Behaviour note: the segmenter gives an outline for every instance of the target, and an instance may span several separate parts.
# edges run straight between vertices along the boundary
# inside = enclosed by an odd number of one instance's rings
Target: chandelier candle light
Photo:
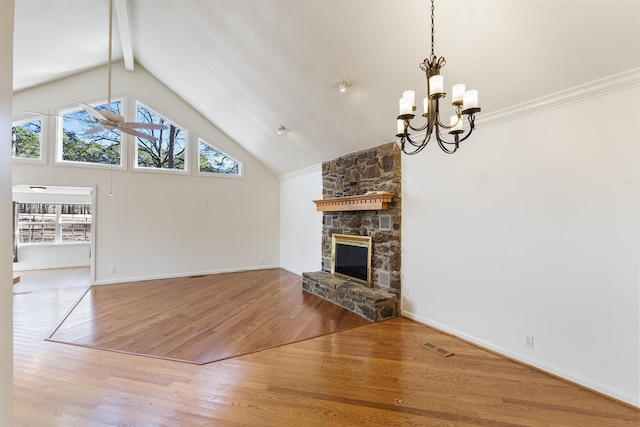
[[[415,92],[410,90],[403,92],[403,96],[399,102],[400,113],[397,119],[397,133],[396,137],[400,138],[400,146],[403,152],[408,155],[417,154],[425,148],[434,132],[439,146],[445,152],[449,154],[454,153],[459,147],[459,143],[465,140],[470,136],[474,129],[475,113],[482,111],[478,106],[478,90],[466,90],[465,84],[457,84],[452,87],[452,100],[451,104],[455,109],[455,114],[451,116],[448,125],[443,124],[440,119],[439,101],[445,97],[444,86],[444,79],[439,70],[446,64],[445,57],[436,57],[434,53],[434,0],[431,0],[431,56],[427,58],[420,64],[420,68],[426,73],[427,83],[427,95],[423,102],[424,114],[421,115],[428,120],[422,127],[415,127],[411,125],[411,120],[415,117],[414,113],[416,109],[415,100]],[[410,130],[420,132],[425,131],[424,138],[420,141],[415,141],[410,138]],[[466,115],[469,127],[465,136],[463,127],[464,115]],[[445,138],[441,129],[446,129],[452,137],[449,141]]]

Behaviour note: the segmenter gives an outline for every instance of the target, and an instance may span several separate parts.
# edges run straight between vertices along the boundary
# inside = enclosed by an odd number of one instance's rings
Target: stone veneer
[[[381,321],[399,316],[398,299],[396,295],[383,291],[370,288],[358,283],[343,279],[337,277],[325,272],[311,272],[307,273],[303,273],[303,289],[308,292],[312,293],[351,311],[371,321]]]
[[[322,164],[323,198],[332,198],[361,195],[371,191],[382,191],[396,193],[389,209],[356,211],[325,212],[323,216],[322,245],[322,269],[325,276],[314,273],[303,273],[303,288],[331,301],[330,296],[335,294],[337,298],[334,302],[371,320],[382,320],[399,315],[398,304],[401,292],[400,274],[401,262],[401,155],[394,142],[347,155]],[[372,280],[371,287],[333,277],[329,274],[331,270],[331,240],[333,234],[342,234],[368,236],[372,237]],[[389,230],[380,229],[380,219],[381,215],[389,219]],[[366,305],[376,305],[376,300],[379,310],[374,315]]]

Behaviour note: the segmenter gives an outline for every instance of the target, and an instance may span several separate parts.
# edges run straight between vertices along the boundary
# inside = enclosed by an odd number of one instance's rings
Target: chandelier
[[[452,87],[452,100],[451,104],[455,110],[455,114],[451,116],[448,125],[442,123],[440,117],[440,100],[445,98],[443,75],[440,75],[440,69],[446,64],[445,57],[436,57],[434,53],[434,0],[431,0],[431,56],[427,58],[420,64],[420,68],[426,73],[427,83],[427,96],[424,100],[424,116],[427,121],[422,127],[414,127],[410,122],[415,116],[415,92],[410,90],[403,92],[403,96],[399,102],[400,113],[397,119],[397,133],[396,137],[400,138],[400,147],[404,153],[409,155],[416,154],[424,149],[434,133],[440,149],[449,154],[454,153],[459,147],[459,143],[465,140],[470,136],[474,129],[475,113],[482,111],[478,106],[478,90],[466,90],[465,84],[457,84]],[[410,131],[425,132],[424,136],[421,140],[415,141],[410,137]],[[467,116],[468,128],[466,134],[463,128],[464,116]],[[448,130],[449,138],[442,134]]]

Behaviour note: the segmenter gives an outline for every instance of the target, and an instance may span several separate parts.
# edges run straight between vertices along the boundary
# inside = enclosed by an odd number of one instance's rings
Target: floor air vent
[[[431,343],[426,343],[422,346],[444,357],[449,357],[454,355],[454,353],[448,351]]]

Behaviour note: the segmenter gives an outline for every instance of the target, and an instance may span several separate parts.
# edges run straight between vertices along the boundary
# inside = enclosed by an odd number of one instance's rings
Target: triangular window
[[[200,138],[199,143],[199,173],[205,173],[231,175],[239,176],[241,173],[241,163],[213,146]]]
[[[141,168],[164,169],[186,171],[186,165],[187,135],[186,131],[164,117],[140,103],[137,103],[137,122],[152,124],[159,124],[166,125],[166,129],[162,130],[140,129],[141,132],[153,135],[158,140],[154,141],[144,138],[136,137],[136,149],[135,166]]]

